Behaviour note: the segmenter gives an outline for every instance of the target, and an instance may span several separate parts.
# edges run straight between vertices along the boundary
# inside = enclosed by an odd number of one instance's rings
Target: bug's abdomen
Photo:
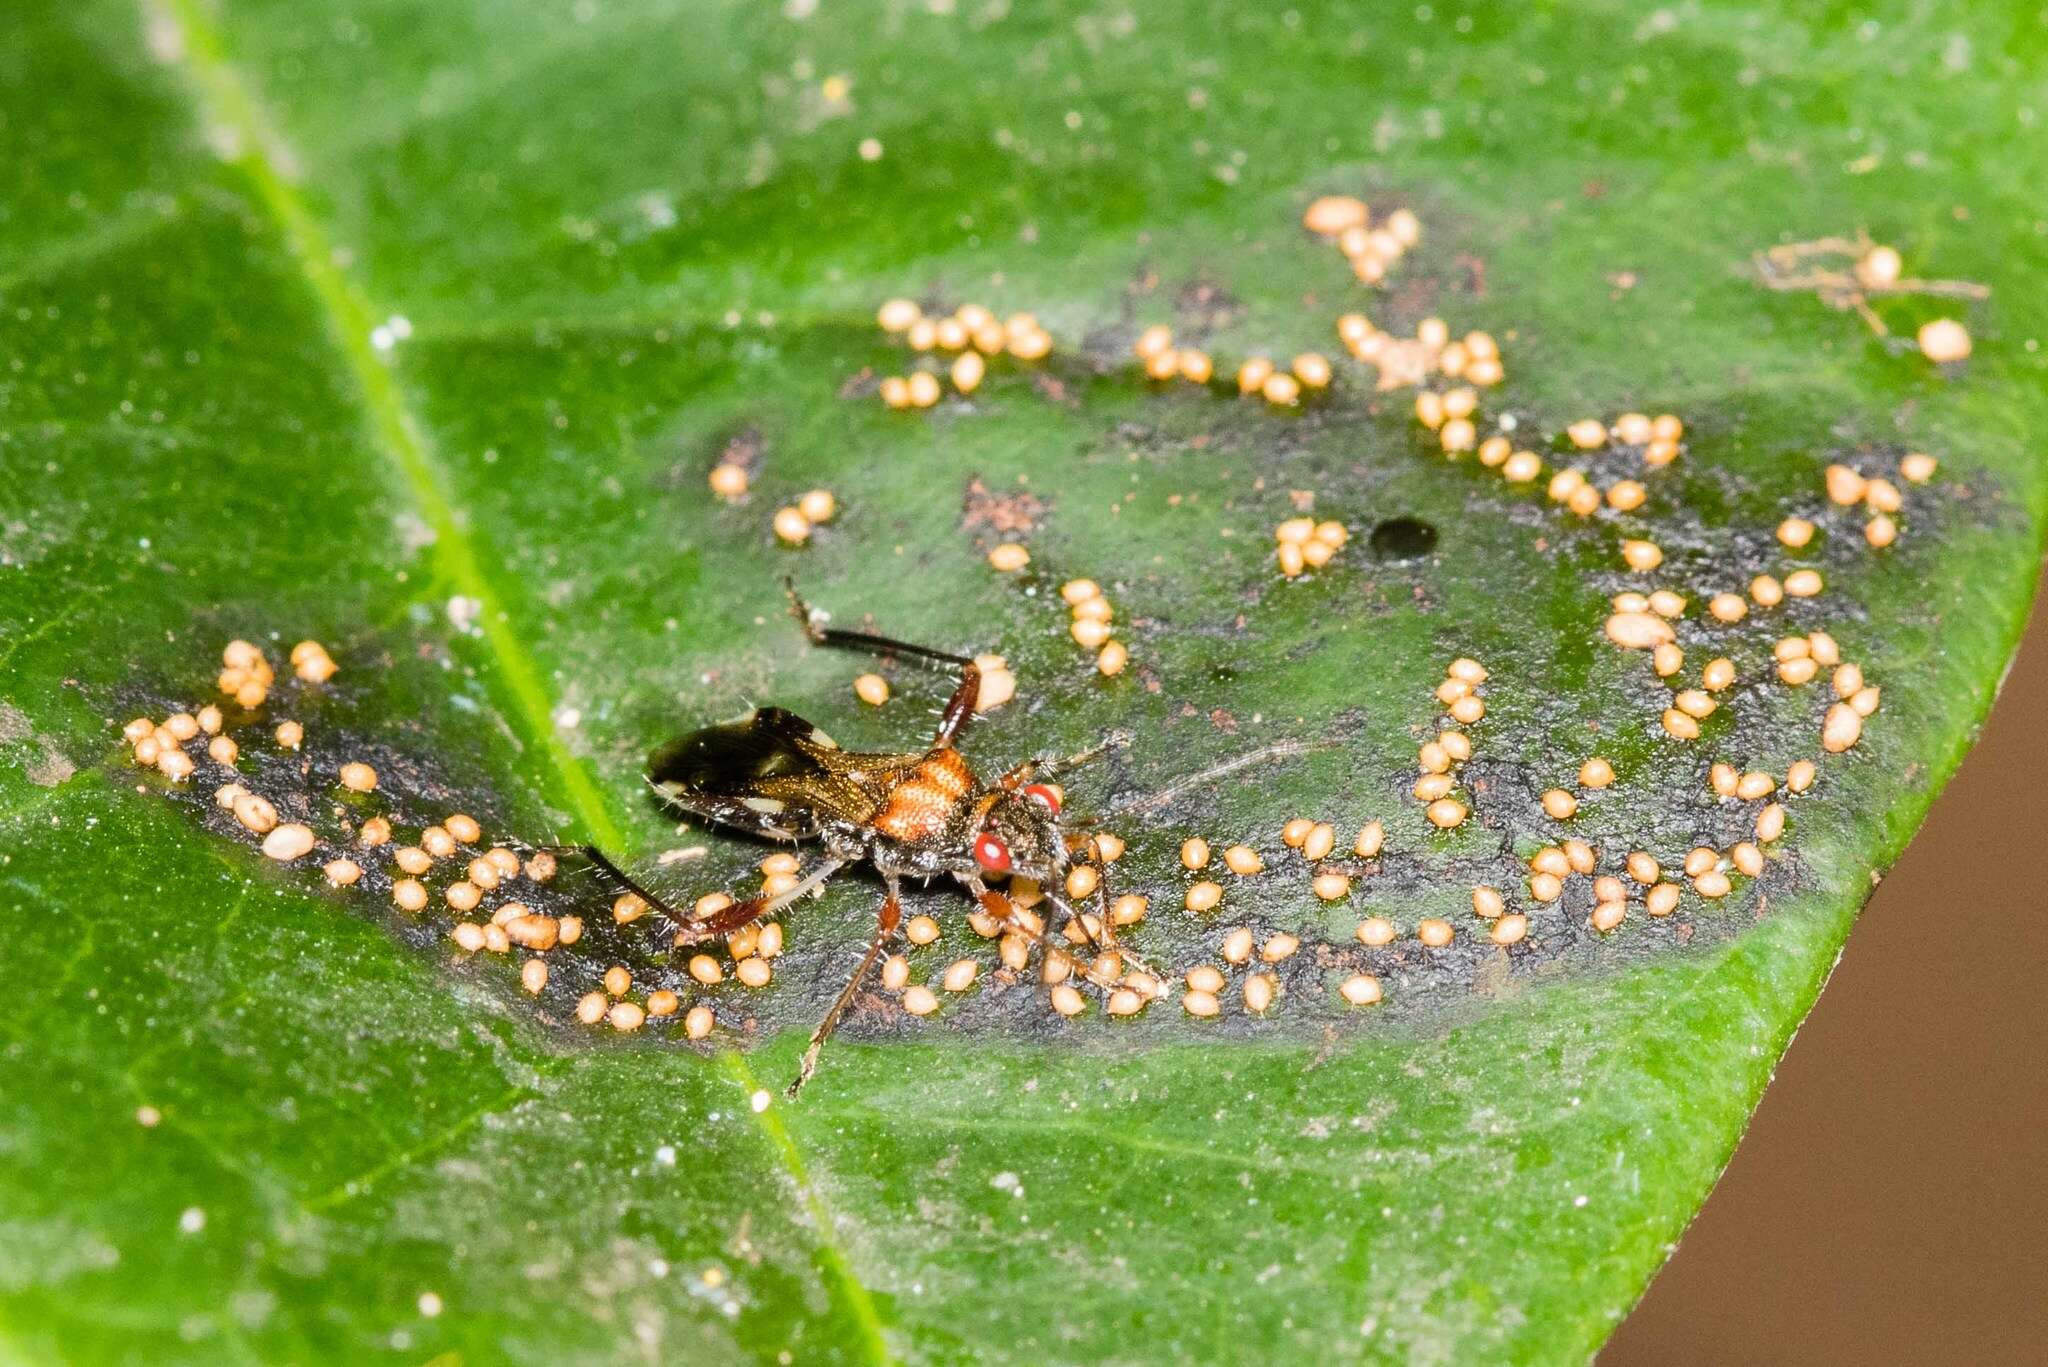
[[[917,843],[933,839],[944,833],[964,798],[974,789],[974,778],[963,757],[949,747],[932,753],[891,790],[881,812],[872,822],[874,829],[888,838],[907,843]]]

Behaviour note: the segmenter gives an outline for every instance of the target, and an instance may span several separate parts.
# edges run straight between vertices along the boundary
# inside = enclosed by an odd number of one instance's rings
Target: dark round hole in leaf
[[[1434,525],[1426,521],[1406,516],[1382,520],[1372,530],[1370,542],[1374,557],[1385,560],[1404,560],[1417,558],[1430,554],[1437,544],[1438,532]]]

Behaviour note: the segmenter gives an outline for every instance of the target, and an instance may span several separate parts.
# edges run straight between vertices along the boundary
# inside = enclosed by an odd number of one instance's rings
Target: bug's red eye
[[[1061,810],[1061,799],[1059,791],[1051,785],[1040,783],[1034,783],[1025,786],[1021,791],[1025,796],[1033,798],[1042,803],[1056,816]]]
[[[991,873],[1007,873],[1012,865],[1010,850],[1004,840],[989,832],[983,831],[976,838],[973,845],[973,855],[977,863],[985,870]]]

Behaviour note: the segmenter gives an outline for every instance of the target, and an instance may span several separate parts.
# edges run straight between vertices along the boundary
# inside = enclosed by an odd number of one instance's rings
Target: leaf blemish
[[[547,857],[511,834],[496,796],[440,772],[362,722],[378,713],[373,696],[349,686],[286,680],[273,684],[260,707],[234,710],[219,734],[242,742],[228,764],[202,749],[191,778],[162,788],[214,833],[258,845],[289,825],[298,843],[265,852],[308,871],[325,868],[330,890],[419,950],[445,954],[451,940],[462,952],[457,964],[503,955],[522,960],[520,972],[491,979],[503,991],[515,976],[545,1023],[572,1030],[571,1021],[705,1038],[744,1042],[804,1022],[833,982],[836,935],[805,907],[789,931],[770,927],[789,960],[768,973],[740,971],[767,963],[759,936],[734,937],[727,954],[669,955],[643,922],[647,908],[590,876],[533,875]],[[1542,944],[1516,943],[1510,961],[1480,935],[1437,935],[1425,916],[1421,941],[1372,942],[1337,924],[1277,926],[1260,913],[1212,918],[1235,924],[1170,928],[1171,952],[1200,964],[1219,961],[1240,971],[1243,1009],[1202,1028],[1265,1033],[1287,1022],[1352,1013],[1396,993],[1405,1010],[1455,1008],[1456,996],[1491,997],[1504,990],[1511,966],[1527,970],[1604,953],[1599,937],[1573,927],[1584,920],[1576,893],[1557,902]],[[1428,907],[1439,902],[1446,877],[1508,878],[1520,858],[1504,838],[1496,851],[1445,860],[1440,852],[1382,850],[1379,837],[1367,857],[1332,858],[1332,849],[1310,847],[1297,867],[1326,878],[1367,879],[1374,904]],[[919,961],[951,999],[945,1016],[956,1028],[1041,1036],[1053,1033],[1037,973],[1003,962],[969,973],[957,951],[940,944]],[[1538,807],[1525,766],[1482,754],[1471,761],[1469,787],[1484,796],[1487,825],[1510,825]],[[860,998],[853,1034],[900,1035],[940,1005],[907,979],[897,993],[869,991]],[[1139,815],[1192,813],[1215,782],[1315,749],[1283,743],[1168,789]],[[211,796],[224,784],[238,785],[275,811],[258,829]],[[1190,978],[1189,1015],[1208,1017],[1215,992]],[[476,869],[507,850],[524,854],[488,879]],[[153,711],[186,716],[173,697],[160,692],[144,702]],[[1287,869],[1276,852],[1244,867],[1256,873]],[[1050,1004],[1065,1017],[1079,1000],[1070,987]],[[278,743],[278,729],[295,724],[294,749]],[[700,862],[729,870],[730,858]]]
[[[1578,794],[1515,746],[1498,756],[1471,736],[1489,716],[1485,669],[1460,657],[1435,692],[1450,727],[1420,746],[1421,777],[1388,779],[1389,794],[1419,802],[1426,824],[1411,850],[1357,847],[1362,863],[1333,859],[1328,823],[1313,823],[1298,863],[1316,897],[1331,908],[1322,924],[1268,925],[1266,916],[1237,916],[1224,886],[1206,877],[1185,888],[1179,901],[1192,916],[1240,922],[1209,933],[1180,924],[1164,934],[1178,957],[1193,952],[1245,970],[1238,988],[1245,1009],[1219,1028],[1255,1032],[1285,996],[1307,999],[1286,1017],[1350,1017],[1391,997],[1397,1012],[1444,1008],[1451,987],[1472,998],[1498,995],[1516,970],[1539,971],[1571,961],[1601,964],[1690,941],[1703,923],[1681,916],[1680,871],[1707,910],[1736,891],[1730,870],[1757,885],[1757,906],[1765,905],[1764,883],[1796,885],[1795,862],[1778,849],[1788,810],[1776,800],[1776,778],[1732,806],[1717,763],[1707,795],[1672,795],[1668,781],[1695,766],[1666,755],[1652,765],[1639,730],[1607,748],[1621,761],[1622,790],[1608,793],[1617,771]],[[1504,376],[1498,344],[1484,331],[1454,338],[1442,319],[1423,318],[1411,337],[1394,337],[1349,314],[1338,326],[1354,358],[1379,370],[1379,388],[1416,387],[1415,417],[1451,459],[1476,450],[1479,468],[1498,472],[1511,494],[1542,495],[1559,508],[1510,504],[1510,522],[1539,527],[1567,512],[1585,528],[1538,548],[1556,567],[1575,576],[1580,593],[1556,623],[1566,641],[1551,664],[1565,686],[1546,691],[1524,677],[1506,697],[1512,725],[1556,729],[1584,721],[1577,706],[1596,663],[1578,633],[1586,586],[1607,592],[1615,607],[1607,631],[1615,646],[1649,653],[1657,680],[1670,680],[1686,666],[1681,642],[1701,635],[1686,611],[1691,598],[1668,584],[1728,575],[1732,565],[1756,568],[1746,590],[1760,610],[1780,610],[1781,625],[1823,621],[1802,606],[1823,591],[1824,576],[1810,565],[1787,571],[1782,582],[1764,570],[1780,559],[1769,533],[1732,525],[1731,509],[1750,495],[1681,466],[1677,481],[1689,496],[1675,500],[1632,476],[1670,467],[1689,451],[1683,424],[1673,415],[1577,419],[1543,440],[1535,417],[1502,411],[1496,434],[1479,441],[1480,388],[1498,384]],[[744,1036],[795,1024],[829,971],[804,972],[811,991],[765,990],[778,980],[758,940],[731,937],[726,960],[700,950],[680,966],[650,939],[625,930],[649,911],[631,892],[613,899],[609,924],[618,935],[580,934],[608,923],[573,892],[504,880],[519,902],[475,872],[438,888],[438,901],[418,877],[386,878],[387,890],[408,913],[448,910],[492,918],[452,922],[445,933],[466,953],[511,953],[517,947],[560,956],[544,970],[521,969],[524,987],[584,1022],[631,1031],[679,1017],[691,1039],[705,1035],[710,992],[729,1003],[734,982],[754,992],[732,1011]],[[989,991],[978,991],[979,960],[955,958],[936,979],[954,1001],[945,1014],[955,1027],[1042,1035],[1052,1028],[1027,972],[1029,955],[1006,944]],[[1260,397],[1289,424],[1280,449],[1287,461],[1301,461],[1314,434],[1332,428],[1339,410],[1329,393],[1335,371],[1320,353],[1302,352],[1284,370],[1256,355],[1238,370],[1238,392]],[[1759,695],[1754,681],[1731,693],[1733,667],[1720,658],[1721,681],[1699,689],[1652,681],[1633,690],[1671,739],[1766,747],[1767,712],[1730,725],[1722,703]],[[1327,566],[1335,578],[1350,530],[1343,520],[1308,515],[1328,474],[1319,470],[1286,494],[1296,514],[1275,527],[1280,574],[1291,580]],[[1129,653],[1112,634],[1117,613],[1095,580],[1069,579],[1062,587],[1074,641],[1096,654],[1096,673],[1106,680],[1122,673]],[[1027,489],[998,495],[976,476],[962,499],[961,528],[977,539],[1038,530],[1047,505]],[[1209,382],[1208,353],[1173,346],[1172,330],[1157,324],[1141,333],[1133,349],[1150,379]],[[942,999],[906,971],[858,999],[868,1025],[936,1014]],[[1877,703],[1876,686],[1844,687],[1840,671],[1820,739],[1830,752],[1850,749]],[[1433,554],[1437,524],[1406,514],[1373,523],[1370,545],[1378,561],[1420,560]],[[913,350],[961,349],[941,332],[992,328],[1015,344],[1021,314],[1006,329],[969,305],[950,318],[914,317],[905,326]],[[760,437],[751,427],[726,440],[710,477],[714,492],[741,498],[760,462]],[[1136,1016],[1167,986],[1152,975],[1101,962],[1109,1016]],[[775,532],[795,546],[839,510],[827,490],[814,490],[776,513]],[[264,852],[285,862],[323,852],[307,823],[266,820]],[[1091,973],[1060,954],[1040,972],[1058,1016],[1077,1015],[1079,998],[1062,976]],[[1396,917],[1368,915],[1349,936],[1333,916],[1353,904],[1359,880],[1373,899],[1401,898]],[[1019,576],[1033,561],[1024,544],[1003,540],[984,557],[996,572]],[[1620,879],[1620,865],[1656,844],[1660,874],[1638,889]],[[1617,953],[1610,947],[1637,895],[1652,921]],[[1197,1018],[1219,1015],[1216,989],[1190,981],[1184,1008]],[[1111,372],[1112,340],[1091,335],[1083,354],[1098,375]],[[405,810],[406,791],[377,786],[397,823],[434,818]],[[173,782],[190,775],[182,749],[151,738],[162,750]],[[1630,776],[1666,780],[1647,809],[1642,784],[1624,798]],[[1846,559],[1846,538],[1829,538],[1813,556],[1824,562]],[[1066,888],[1077,903],[1102,880],[1102,871],[1084,863],[1088,889]],[[1458,902],[1468,902],[1482,933],[1461,932]],[[350,885],[378,891],[376,878],[352,863]],[[770,881],[796,878],[795,869],[769,868],[776,856],[761,864]],[[1026,321],[1024,357],[1047,340]],[[1251,860],[1245,876],[1265,870],[1259,850],[1239,844]],[[1397,919],[1411,926],[1414,941],[1381,931]],[[1015,904],[1028,911],[1038,890],[1014,890]],[[819,965],[841,939],[833,935],[809,963]],[[901,310],[893,300],[882,309],[884,330]],[[1780,682],[1797,686],[1813,677],[1796,678],[1781,663]],[[1431,610],[1420,581],[1413,586],[1419,611]],[[992,680],[1008,672],[995,657],[986,657]],[[1826,634],[1817,624],[1798,639],[1819,643]],[[1514,450],[1510,433],[1544,449]],[[248,708],[264,703],[260,691],[238,698]],[[1019,578],[1031,595],[1042,581],[1036,574]],[[1211,966],[1198,962],[1175,972],[1209,974]],[[1648,593],[1644,577],[1655,573],[1666,583]],[[928,370],[902,383],[937,384]],[[1873,488],[1890,488],[1880,477],[1856,475]],[[1647,524],[1652,513],[1661,517],[1652,542]],[[1497,888],[1517,889],[1510,908]],[[1439,389],[1437,376],[1467,384]],[[1304,929],[1314,953],[1301,956]],[[1158,872],[1140,859],[1132,871]],[[1623,565],[1612,563],[1616,535]],[[1587,773],[1575,756],[1566,769]],[[1277,758],[1288,742],[1262,752]],[[976,925],[990,939],[1001,929]]]
[[[76,765],[48,738],[39,734],[26,714],[11,702],[0,700],[0,746],[25,746],[32,752],[20,763],[31,782],[42,788],[55,788],[69,780],[77,771]]]

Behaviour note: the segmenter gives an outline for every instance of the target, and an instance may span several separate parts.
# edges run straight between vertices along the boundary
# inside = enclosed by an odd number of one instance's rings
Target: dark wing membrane
[[[736,721],[699,730],[665,744],[649,758],[648,780],[674,804],[707,819],[784,838],[815,835],[825,820],[835,818],[859,822],[870,818],[874,806],[865,793],[839,776],[841,754],[831,738],[802,718],[780,708],[762,708]]]
[[[765,780],[821,774],[824,770],[816,752],[833,747],[831,741],[804,720],[782,709],[761,709],[733,722],[704,728],[666,743],[651,755],[647,775],[655,785],[711,795],[744,796]]]

